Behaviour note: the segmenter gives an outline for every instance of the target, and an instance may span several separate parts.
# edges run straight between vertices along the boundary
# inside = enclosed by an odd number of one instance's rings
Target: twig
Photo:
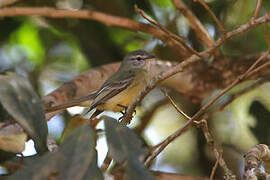
[[[216,170],[218,166],[218,162],[219,162],[221,156],[219,156],[214,165],[211,172],[210,179],[211,180],[213,180]]]
[[[224,179],[233,179],[237,178],[235,176],[227,166],[225,161],[222,157],[220,150],[219,151],[216,143],[208,128],[207,121],[204,119],[203,118],[200,122],[196,121],[201,127],[203,131],[205,137],[208,145],[209,145],[212,150],[213,151],[216,158],[219,163],[219,164],[223,169],[225,173],[226,178]],[[213,170],[211,174],[210,178],[211,180],[212,174],[215,168],[213,168]]]
[[[251,67],[246,71],[244,75],[249,77],[250,76],[254,74],[255,72],[253,71],[257,70],[254,68],[263,60],[269,55],[269,51],[267,52],[262,54],[255,62],[256,63],[253,63]],[[257,67],[260,68],[260,67],[261,66]],[[258,69],[257,71],[259,71]]]
[[[257,81],[251,85],[247,87],[232,95],[231,96],[229,100],[227,100],[227,102],[219,107],[208,113],[204,115],[202,119],[208,119],[212,117],[215,113],[222,111],[230,104],[236,99],[245,94],[248,92],[249,92],[257,87],[258,87],[267,82],[270,80],[269,78],[263,78],[265,79],[261,79]]]
[[[192,29],[193,29],[200,40],[205,43],[208,48],[214,44],[214,41],[208,32],[204,27],[197,17],[196,17],[190,9],[188,9],[182,0],[173,0],[173,2],[176,8],[187,18]]]
[[[268,146],[264,144],[260,144],[256,145],[249,150],[245,156],[245,170],[244,179],[246,180],[257,179],[257,177],[261,177],[258,179],[267,179],[267,174],[262,172],[261,171],[259,167],[260,166],[260,162],[261,160],[270,162],[269,161],[270,157],[270,151]]]
[[[198,52],[193,49],[193,48],[189,46],[183,38],[179,36],[174,34],[168,30],[159,23],[154,20],[150,17],[142,10],[137,7],[137,5],[134,6],[136,12],[138,13],[148,21],[156,26],[160,29],[165,33],[166,33],[168,37],[178,42],[182,45],[192,53],[197,55],[200,56]]]
[[[260,11],[262,0],[257,0],[257,4],[254,14],[252,18],[256,19]]]
[[[161,90],[166,97],[177,111],[186,118],[189,119],[191,118],[177,106],[177,105],[168,94],[169,93],[165,92],[167,91],[161,88],[160,90]]]
[[[248,74],[248,73],[256,66],[252,65],[251,66],[245,73],[241,75],[228,86],[226,88],[219,92],[220,93],[216,96],[210,101],[203,106],[196,114],[188,121],[179,129],[165,139],[157,149],[157,150],[153,152],[151,156],[150,155],[146,161],[147,165],[148,164],[161,152],[166,148],[168,144],[174,140],[183,133],[190,127],[194,120],[196,120],[212,105],[222,96],[232,88],[244,80]],[[267,52],[260,57],[256,60],[254,64],[257,64],[258,61],[261,61],[261,57],[266,57],[266,54],[268,54]]]
[[[268,29],[268,24],[266,23],[265,22],[264,27],[265,37],[268,45],[268,49],[270,52],[270,41]]]
[[[209,13],[212,17],[218,26],[222,34],[224,35],[226,32],[223,26],[219,20],[218,19],[213,12],[204,1],[205,0],[194,0],[195,2],[199,1],[199,4],[200,2]]]
[[[180,48],[175,41],[167,38],[167,34],[163,31],[148,24],[132,20],[127,18],[116,16],[111,15],[96,11],[84,10],[62,10],[53,8],[45,7],[38,8],[32,7],[11,7],[5,8],[0,9],[0,17],[29,16],[40,16],[54,18],[70,18],[89,19],[101,22],[109,26],[115,26],[120,27],[134,31],[141,31],[152,35],[160,39],[178,52],[181,57],[188,57],[190,53],[187,52],[185,48]]]
[[[247,76],[247,77],[251,77],[253,75],[257,73],[263,69],[269,66],[270,65],[270,61],[267,62],[260,66],[256,68],[250,72],[249,73]]]
[[[210,178],[210,180],[213,179],[213,176],[219,162],[220,165],[224,170],[227,177],[235,177],[227,166],[220,152],[219,152],[216,144],[213,137],[210,132],[208,128],[207,121],[204,119],[203,118],[200,122],[196,121],[196,122],[202,129],[207,142],[210,147],[214,153],[216,158],[217,159],[216,164],[213,169]],[[164,94],[169,100],[175,109],[181,114],[189,120],[192,118],[190,117],[183,112],[172,99],[165,90],[161,89],[161,90]],[[148,164],[152,161],[146,161],[145,164],[146,167],[150,165]]]

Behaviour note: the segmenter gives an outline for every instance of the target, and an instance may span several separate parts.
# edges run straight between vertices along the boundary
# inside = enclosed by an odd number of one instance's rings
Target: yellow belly
[[[131,102],[132,100],[136,98],[140,91],[144,89],[144,88],[147,84],[147,79],[146,72],[142,72],[134,79],[132,84],[126,89],[121,92],[105,102],[106,103],[97,106],[97,109],[100,110],[110,110],[116,112],[122,111],[125,109],[122,107],[118,106],[118,104],[125,106],[128,106]]]

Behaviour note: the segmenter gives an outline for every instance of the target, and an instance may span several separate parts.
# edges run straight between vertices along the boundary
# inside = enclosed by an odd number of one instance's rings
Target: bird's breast
[[[110,110],[115,112],[119,112],[124,110],[124,108],[117,105],[119,104],[124,106],[128,106],[131,102],[132,100],[136,98],[139,93],[144,89],[147,84],[148,79],[147,77],[147,73],[144,71],[140,72],[138,72],[132,83],[124,90],[118,94],[108,100],[104,103],[98,106],[97,109],[102,110]]]

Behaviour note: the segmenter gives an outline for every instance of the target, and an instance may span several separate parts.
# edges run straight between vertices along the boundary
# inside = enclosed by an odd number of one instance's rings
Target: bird
[[[50,107],[44,110],[47,113],[68,108],[74,106],[78,106],[87,101],[92,100],[92,102],[89,108],[88,112],[96,108],[96,115],[100,113],[105,110],[116,112],[122,112],[123,116],[128,107],[131,102],[147,84],[149,80],[147,69],[148,60],[155,58],[154,56],[143,50],[140,49],[135,51],[128,53],[124,58],[117,72],[116,72],[109,78],[108,78],[100,88],[100,89],[93,93],[60,105]]]

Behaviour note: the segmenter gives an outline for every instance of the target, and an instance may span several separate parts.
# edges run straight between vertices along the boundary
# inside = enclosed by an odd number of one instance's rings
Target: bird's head
[[[132,68],[140,68],[144,67],[144,64],[145,66],[147,60],[155,58],[154,57],[154,56],[143,50],[138,50],[131,52],[127,54],[124,58],[123,63],[122,61],[122,66],[126,66]]]

